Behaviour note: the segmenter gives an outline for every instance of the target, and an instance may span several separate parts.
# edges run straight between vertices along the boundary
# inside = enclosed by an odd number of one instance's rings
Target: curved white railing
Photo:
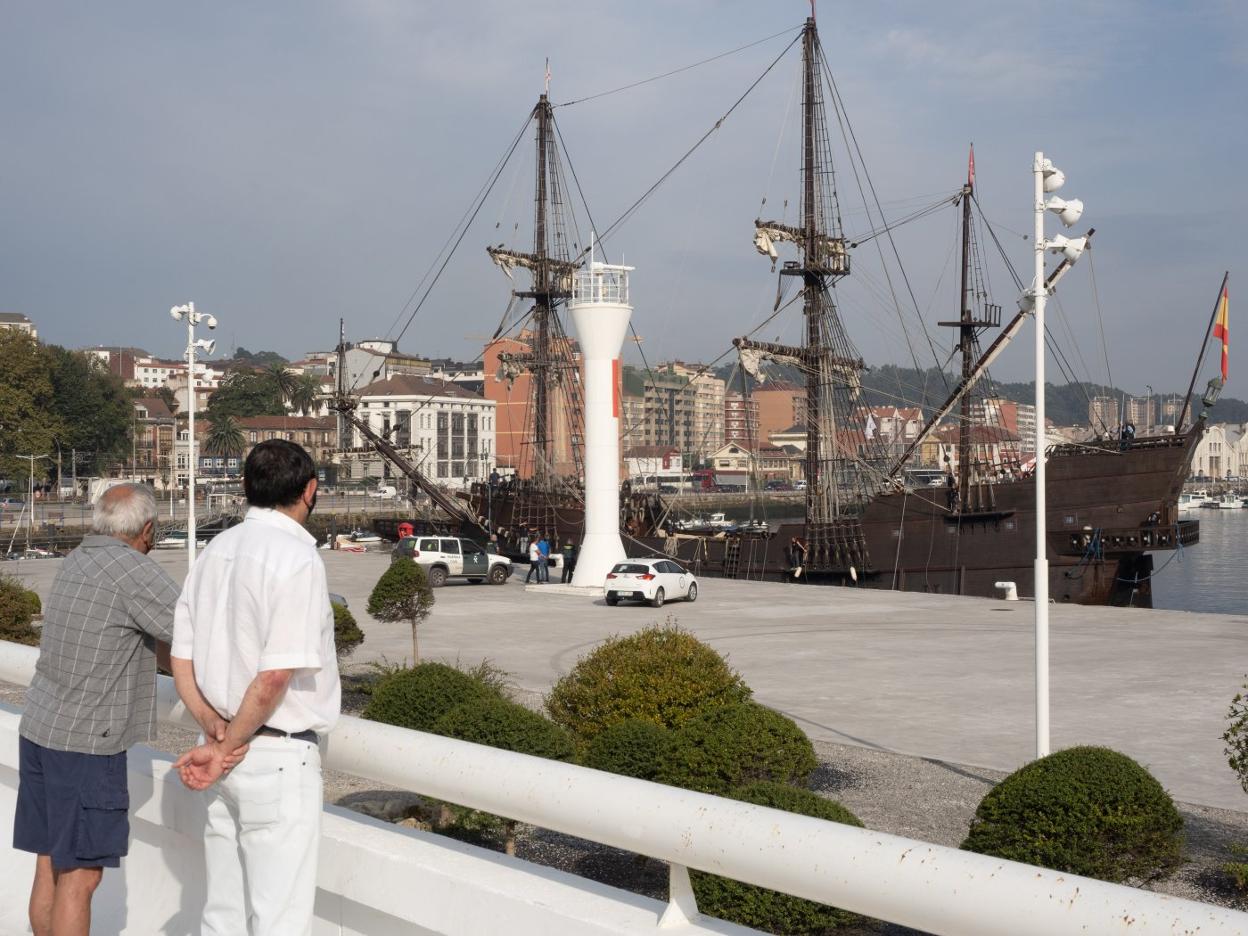
[[[673,866],[671,903],[663,922],[675,925],[696,914],[685,868],[707,871],[937,934],[1043,936],[1059,934],[1248,934],[1248,914],[1195,902],[657,784],[343,716],[338,728],[323,743],[323,766],[669,862]],[[33,675],[36,649],[0,643],[0,680],[27,685]],[[160,679],[158,702],[161,720],[196,727],[174,695],[171,679]]]

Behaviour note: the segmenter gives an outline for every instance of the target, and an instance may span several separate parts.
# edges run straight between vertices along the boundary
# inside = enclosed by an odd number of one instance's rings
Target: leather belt
[[[254,732],[256,736],[278,737],[283,738],[289,737],[294,740],[303,741],[315,744],[319,744],[319,739],[317,733],[311,729],[295,732],[288,732],[265,725],[263,725]]]

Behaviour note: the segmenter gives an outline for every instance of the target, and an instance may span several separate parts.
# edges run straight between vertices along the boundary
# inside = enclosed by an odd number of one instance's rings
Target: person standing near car
[[[171,662],[178,694],[189,707],[208,706],[230,721],[223,738],[206,740],[174,762],[185,785],[204,794],[207,816],[204,845],[207,885],[201,932],[210,936],[311,934],[315,893],[323,793],[318,739],[336,725],[340,710],[340,687],[325,569],[313,537],[304,527],[316,504],[317,482],[313,460],[303,448],[287,440],[268,440],[251,450],[244,467],[244,487],[250,507],[243,522],[215,537],[190,572],[175,611]],[[232,768],[227,753],[249,743],[245,758]]]
[[[528,545],[527,549],[529,561],[529,569],[526,575],[525,584],[529,584],[533,577],[536,576],[539,585],[541,581],[541,574],[539,570],[541,555],[538,546],[538,542],[536,536],[530,535],[528,538]]]
[[[550,542],[543,533],[537,544],[539,556],[538,563],[538,584],[544,584],[549,582],[549,566],[551,550]]]

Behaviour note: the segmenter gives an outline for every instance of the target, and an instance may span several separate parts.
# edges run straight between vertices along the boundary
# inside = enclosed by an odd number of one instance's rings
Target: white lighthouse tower
[[[571,297],[567,305],[574,322],[584,359],[585,395],[585,536],[576,563],[572,586],[601,588],[612,566],[626,557],[619,531],[620,517],[620,421],[619,358],[632,310],[629,297],[629,273],[634,267],[593,262],[591,250],[591,262],[574,275]]]

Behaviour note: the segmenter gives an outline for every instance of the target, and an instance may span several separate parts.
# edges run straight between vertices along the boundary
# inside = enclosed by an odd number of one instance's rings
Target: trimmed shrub
[[[794,935],[819,934],[859,921],[857,916],[841,909],[703,872],[691,871],[690,875],[699,910],[708,915],[768,932]],[[858,827],[863,825],[854,814],[836,802],[809,791],[778,783],[763,781],[737,788],[728,794],[732,799]]]
[[[25,590],[23,596],[33,618],[34,616],[42,615],[42,606],[40,597],[37,592],[30,590]]]
[[[425,663],[413,668],[404,668],[385,673],[372,688],[370,699],[362,713],[363,718],[421,731],[433,731],[435,723],[453,709],[468,702],[487,697],[502,698],[497,690],[448,665],[437,663]]]
[[[365,636],[359,628],[355,619],[347,607],[336,603],[331,603],[334,619],[334,632],[336,653],[340,658],[348,655],[365,640]]]
[[[1118,883],[1130,877],[1148,879],[1169,873],[1180,863],[1182,843],[1182,820],[1169,795],[1151,774],[1131,758],[1106,748],[1086,746],[1063,750],[1030,763],[1004,779],[985,796],[978,809],[962,849]]]
[[[500,697],[487,695],[466,702],[447,713],[435,722],[434,732],[445,736],[507,750],[560,761],[571,761],[575,755],[575,743],[571,735],[551,721],[519,704]],[[505,854],[515,855],[516,820],[451,804],[444,804],[443,824],[454,826],[460,832],[502,836]]]
[[[32,625],[32,620],[35,613],[32,609],[39,601],[38,596],[24,587],[19,580],[12,576],[0,575],[0,639],[30,646],[38,646],[40,639],[39,633]]]
[[[583,764],[588,767],[620,775],[653,781],[657,774],[660,759],[667,746],[671,743],[672,733],[666,729],[647,721],[639,719],[630,719],[608,727],[590,741],[583,757]]]
[[[742,679],[717,652],[688,633],[672,626],[652,626],[628,636],[611,638],[578,661],[571,671],[554,685],[546,700],[546,709],[554,721],[573,733],[583,745],[607,728],[629,719],[639,719],[672,729],[713,708],[749,700],[751,692]]]
[[[411,628],[413,654],[412,665],[419,666],[418,625],[431,614],[435,599],[424,570],[414,562],[406,559],[401,559],[393,562],[377,581],[369,597],[366,609],[369,614],[379,621],[390,622],[407,621]]]
[[[507,750],[560,761],[571,761],[575,754],[575,745],[570,735],[556,724],[519,704],[494,695],[481,695],[456,706],[437,720],[432,729],[436,734]]]
[[[659,782],[712,794],[722,794],[733,788],[755,781],[764,780],[803,785],[818,765],[812,744],[794,721],[753,701],[712,710],[687,722],[675,735],[660,757],[656,778]]]

